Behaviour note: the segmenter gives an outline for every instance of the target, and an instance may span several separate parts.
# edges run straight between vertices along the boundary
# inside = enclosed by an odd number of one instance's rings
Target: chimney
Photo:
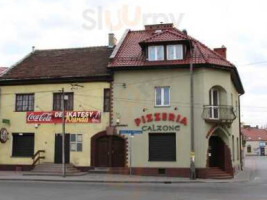
[[[160,30],[173,28],[173,23],[167,23],[163,24],[165,23],[161,23],[159,24],[145,25],[145,30]]]
[[[116,44],[117,40],[115,37],[114,33],[109,33],[108,38],[108,46],[109,48],[113,48]]]
[[[226,53],[227,49],[224,45],[220,48],[213,48],[215,49],[213,50],[222,56],[226,59]]]

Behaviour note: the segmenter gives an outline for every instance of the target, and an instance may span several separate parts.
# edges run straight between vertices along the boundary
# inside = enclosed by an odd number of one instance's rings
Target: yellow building
[[[0,108],[1,112],[1,139],[0,150],[0,169],[5,170],[28,170],[32,168],[33,161],[32,156],[39,151],[42,158],[38,163],[62,163],[62,98],[63,96],[62,89],[64,89],[64,101],[66,113],[65,126],[65,140],[66,144],[65,151],[65,161],[81,169],[90,167],[92,162],[91,157],[91,138],[97,134],[103,132],[109,126],[110,112],[110,83],[112,77],[107,70],[108,59],[113,49],[108,47],[91,47],[89,48],[63,49],[55,50],[37,50],[31,53],[20,62],[9,69],[1,78],[0,82],[1,88],[1,92],[0,96],[1,102]]]

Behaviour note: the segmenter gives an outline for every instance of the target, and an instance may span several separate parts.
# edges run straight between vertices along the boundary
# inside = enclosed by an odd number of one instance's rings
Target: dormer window
[[[183,58],[183,46],[180,44],[176,44],[178,45],[167,45],[167,60],[182,60]]]
[[[148,60],[151,61],[159,61],[164,60],[164,46],[162,45],[158,45],[160,46],[149,46],[148,49]]]

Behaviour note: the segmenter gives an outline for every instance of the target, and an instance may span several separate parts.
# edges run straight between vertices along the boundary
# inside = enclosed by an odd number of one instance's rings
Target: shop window
[[[176,137],[175,133],[166,133],[162,134],[156,133],[150,133],[149,136],[149,161],[176,161]]]
[[[53,110],[56,111],[61,111],[62,109],[62,93],[54,93],[53,96]],[[69,93],[65,93],[65,110],[70,111],[74,110],[73,109],[73,93],[71,92]]]
[[[104,112],[110,112],[110,89],[104,89],[104,109],[103,107]]]
[[[156,87],[155,90],[155,106],[170,106],[170,87]]]
[[[167,45],[167,60],[182,60],[183,58],[183,46],[181,45]]]
[[[16,105],[15,110],[18,112],[33,111],[34,109],[34,94],[16,94]]]
[[[149,46],[148,49],[148,60],[151,61],[159,61],[164,60],[164,46],[162,45],[158,46]]]
[[[71,151],[75,151],[80,152],[82,151],[82,134],[71,134],[70,137],[70,147]]]
[[[251,146],[249,144],[247,147],[247,153],[251,153]]]
[[[17,157],[32,157],[34,154],[34,134],[32,133],[13,133],[13,141],[12,156]]]

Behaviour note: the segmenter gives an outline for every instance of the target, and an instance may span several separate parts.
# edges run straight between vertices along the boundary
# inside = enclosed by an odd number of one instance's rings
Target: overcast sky
[[[173,22],[180,29],[187,29],[188,33],[211,48],[219,47],[223,45],[227,46],[227,58],[236,65],[239,71],[246,93],[242,98],[242,123],[262,126],[267,124],[267,11],[267,1],[261,0],[246,1],[242,0],[176,0],[172,1],[138,0],[95,0],[91,1],[79,0],[0,0],[0,24],[1,28],[0,39],[0,66],[11,66],[29,53],[34,45],[37,49],[64,48],[107,45],[107,35],[111,30],[119,40],[126,28],[135,29],[142,29],[145,23]]]

